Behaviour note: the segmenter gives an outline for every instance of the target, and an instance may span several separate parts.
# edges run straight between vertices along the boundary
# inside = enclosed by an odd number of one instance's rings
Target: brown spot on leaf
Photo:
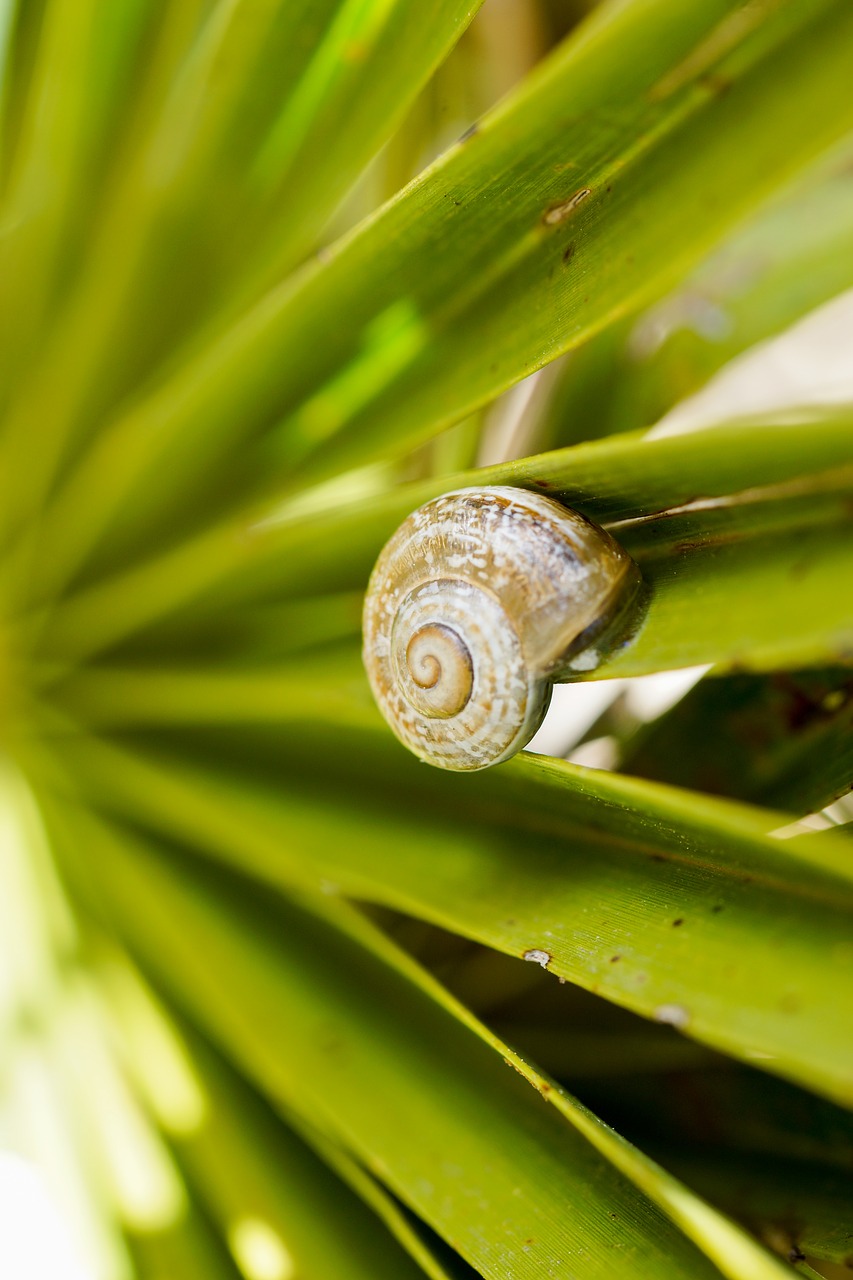
[[[565,200],[551,206],[543,213],[542,220],[546,226],[553,226],[558,225],[565,221],[584,200],[591,194],[591,188],[581,188]]]
[[[718,72],[708,72],[698,78],[698,83],[715,96],[722,96],[729,91],[732,86],[732,80]]]

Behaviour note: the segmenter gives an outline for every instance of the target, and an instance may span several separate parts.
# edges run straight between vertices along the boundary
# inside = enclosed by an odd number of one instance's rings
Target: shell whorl
[[[421,759],[449,770],[477,770],[500,762],[521,749],[533,735],[547,710],[553,682],[576,661],[581,669],[595,665],[596,655],[588,647],[617,612],[639,577],[631,559],[603,530],[550,499],[511,487],[458,490],[433,500],[410,515],[385,546],[371,576],[364,608],[364,661],[376,701],[395,734]]]

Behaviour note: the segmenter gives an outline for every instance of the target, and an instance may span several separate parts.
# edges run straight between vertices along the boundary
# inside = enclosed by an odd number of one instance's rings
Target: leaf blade
[[[291,740],[276,732],[253,753],[253,774],[243,776],[225,741],[225,767],[171,754],[161,739],[155,757],[137,747],[132,753],[80,738],[75,742],[73,775],[89,802],[185,842],[204,856],[232,863],[239,847],[241,869],[276,885],[335,886],[351,896],[388,905],[515,956],[547,953],[550,970],[647,1017],[672,1022],[702,1041],[851,1105],[853,1093],[847,1050],[853,1006],[853,956],[847,947],[853,894],[847,841],[808,838],[780,841],[766,836],[784,817],[645,782],[529,756],[516,758],[496,771],[462,777],[424,769],[383,732],[313,728],[306,720]],[[331,783],[337,790],[334,811],[317,800]],[[379,776],[394,788],[377,800],[374,783]],[[309,763],[324,760],[322,783]]]
[[[220,466],[237,443],[285,418],[255,462],[261,486],[305,463],[316,477],[381,456],[391,442],[400,450],[454,421],[611,320],[664,289],[774,184],[853,124],[846,86],[846,45],[853,46],[853,20],[839,0],[820,0],[753,11],[748,22],[725,26],[730,4],[706,0],[680,12],[659,0],[602,10],[520,96],[516,108],[504,107],[467,147],[460,147],[322,264],[272,296],[160,391],[110,428],[56,503],[43,536],[51,592],[68,580],[121,509],[124,533],[131,534],[131,490],[138,496],[138,529],[161,527],[165,508],[184,504],[201,456]],[[697,57],[696,75],[724,65],[732,86],[722,97],[696,90],[689,82]],[[567,236],[584,230],[569,272],[559,275]],[[729,146],[734,122],[752,130],[753,145]],[[513,194],[498,216],[490,196],[497,182]],[[145,483],[156,464],[158,479],[156,518]],[[580,176],[555,174],[570,149]],[[666,87],[675,62],[688,83]],[[345,313],[348,322],[329,333],[328,315]],[[527,318],[524,345],[518,343],[519,306]],[[459,290],[460,266],[472,283],[467,295]],[[385,361],[390,329],[394,332],[395,358]],[[107,466],[112,476],[108,494],[100,480]],[[810,103],[808,121],[792,102]],[[435,254],[449,240],[455,251]]]

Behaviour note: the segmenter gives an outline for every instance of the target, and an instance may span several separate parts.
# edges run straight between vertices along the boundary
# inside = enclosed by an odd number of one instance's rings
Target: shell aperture
[[[374,697],[395,735],[421,759],[444,769],[466,771],[481,769],[511,757],[531,739],[547,710],[553,681],[569,671],[577,643],[593,642],[636,585],[639,576],[630,558],[605,532],[553,500],[524,490],[497,487],[456,491],[433,500],[408,517],[384,547],[371,576],[364,607],[364,660]]]

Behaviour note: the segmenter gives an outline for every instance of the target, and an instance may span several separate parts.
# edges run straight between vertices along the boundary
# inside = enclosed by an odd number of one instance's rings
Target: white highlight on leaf
[[[296,1275],[296,1264],[277,1231],[267,1222],[260,1218],[246,1217],[236,1222],[229,1232],[229,1246],[237,1264],[247,1280],[289,1280]]]
[[[161,1126],[170,1133],[186,1136],[198,1130],[204,1122],[207,1111],[207,1098],[187,1051],[174,1025],[150,990],[131,966],[117,956],[104,965],[102,975],[112,998],[111,1011],[121,1026],[126,1043],[128,1068],[138,1089]]]
[[[684,1006],[672,1003],[658,1006],[654,1012],[654,1017],[657,1022],[680,1029],[686,1027],[689,1022],[689,1013]]]

